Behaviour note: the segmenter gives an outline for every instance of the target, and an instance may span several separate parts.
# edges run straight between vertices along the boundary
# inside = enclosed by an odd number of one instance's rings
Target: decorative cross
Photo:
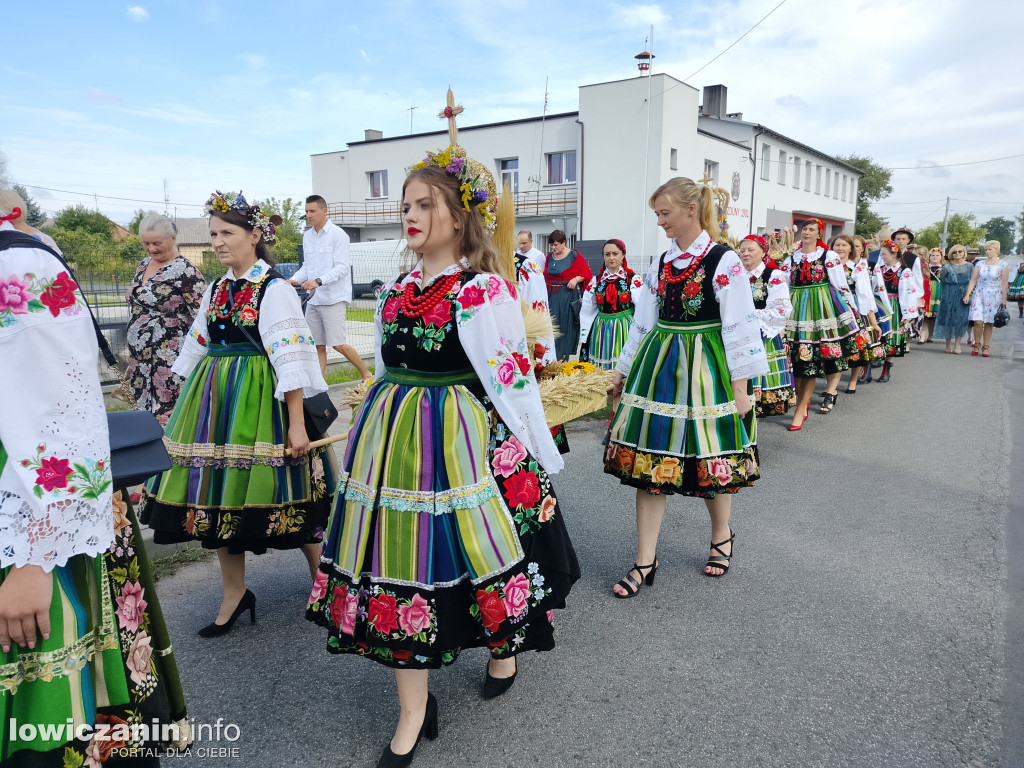
[[[699,183],[706,186],[713,184],[714,178],[708,174],[706,172],[704,176],[700,181],[699,179]]]
[[[457,145],[457,135],[456,116],[462,113],[464,109],[461,105],[456,106],[452,90],[449,88],[447,92],[447,105],[438,115],[439,118],[448,119],[448,125],[450,144]]]

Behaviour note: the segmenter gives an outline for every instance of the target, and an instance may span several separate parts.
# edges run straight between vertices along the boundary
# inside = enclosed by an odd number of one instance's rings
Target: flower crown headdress
[[[891,239],[882,240],[881,247],[885,248],[889,250],[893,253],[898,253],[899,248],[895,241]]]
[[[231,192],[223,193],[218,190],[213,193],[204,205],[204,214],[227,213],[233,210],[245,217],[252,227],[260,229],[262,233],[262,239],[269,244],[273,244],[276,240],[276,226],[282,223],[282,218],[276,214],[271,215],[263,211],[258,204],[249,204],[242,194],[241,190],[237,193]]]
[[[458,181],[463,207],[468,211],[476,210],[487,230],[493,231],[496,225],[495,207],[497,199],[497,190],[493,176],[486,166],[474,159],[468,157],[465,150],[458,144],[455,117],[463,111],[463,107],[454,105],[454,99],[451,89],[448,89],[446,106],[437,117],[448,119],[450,144],[444,151],[428,152],[424,160],[412,166],[409,170],[414,171],[433,166],[443,170]]]

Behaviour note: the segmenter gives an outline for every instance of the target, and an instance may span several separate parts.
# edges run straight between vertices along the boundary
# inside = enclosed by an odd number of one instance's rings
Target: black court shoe
[[[516,670],[510,677],[504,678],[496,678],[491,676],[487,670],[483,691],[483,699],[489,699],[496,698],[509,690],[514,683],[518,672],[518,664],[516,660]]]
[[[247,588],[245,593],[239,602],[228,621],[224,624],[211,623],[198,631],[198,635],[205,638],[215,637],[223,635],[230,631],[233,625],[240,615],[248,610],[250,614],[250,623],[255,624],[255,595]]]
[[[438,737],[438,708],[436,699],[433,694],[428,692],[426,708],[423,722],[415,744],[409,752],[400,755],[393,752],[389,743],[377,763],[377,768],[405,768],[412,763],[419,741],[423,736],[432,741]]]

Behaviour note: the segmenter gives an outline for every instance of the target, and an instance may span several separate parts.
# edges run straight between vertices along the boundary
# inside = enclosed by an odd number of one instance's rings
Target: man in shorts
[[[346,310],[352,299],[352,291],[349,246],[350,238],[343,230],[328,219],[326,201],[320,195],[312,195],[306,198],[305,210],[307,223],[311,225],[303,235],[303,264],[290,281],[292,285],[307,291],[308,299],[305,316],[313,337],[322,371],[326,376],[327,346],[331,346],[346,357],[364,380],[371,379],[372,375],[355,349],[346,343]]]

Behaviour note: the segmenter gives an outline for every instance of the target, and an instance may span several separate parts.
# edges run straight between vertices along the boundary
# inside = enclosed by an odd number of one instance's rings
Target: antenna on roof
[[[411,106],[408,110],[410,113],[410,130],[409,132],[411,136],[413,132],[413,120],[414,110],[420,107],[417,106]]]

